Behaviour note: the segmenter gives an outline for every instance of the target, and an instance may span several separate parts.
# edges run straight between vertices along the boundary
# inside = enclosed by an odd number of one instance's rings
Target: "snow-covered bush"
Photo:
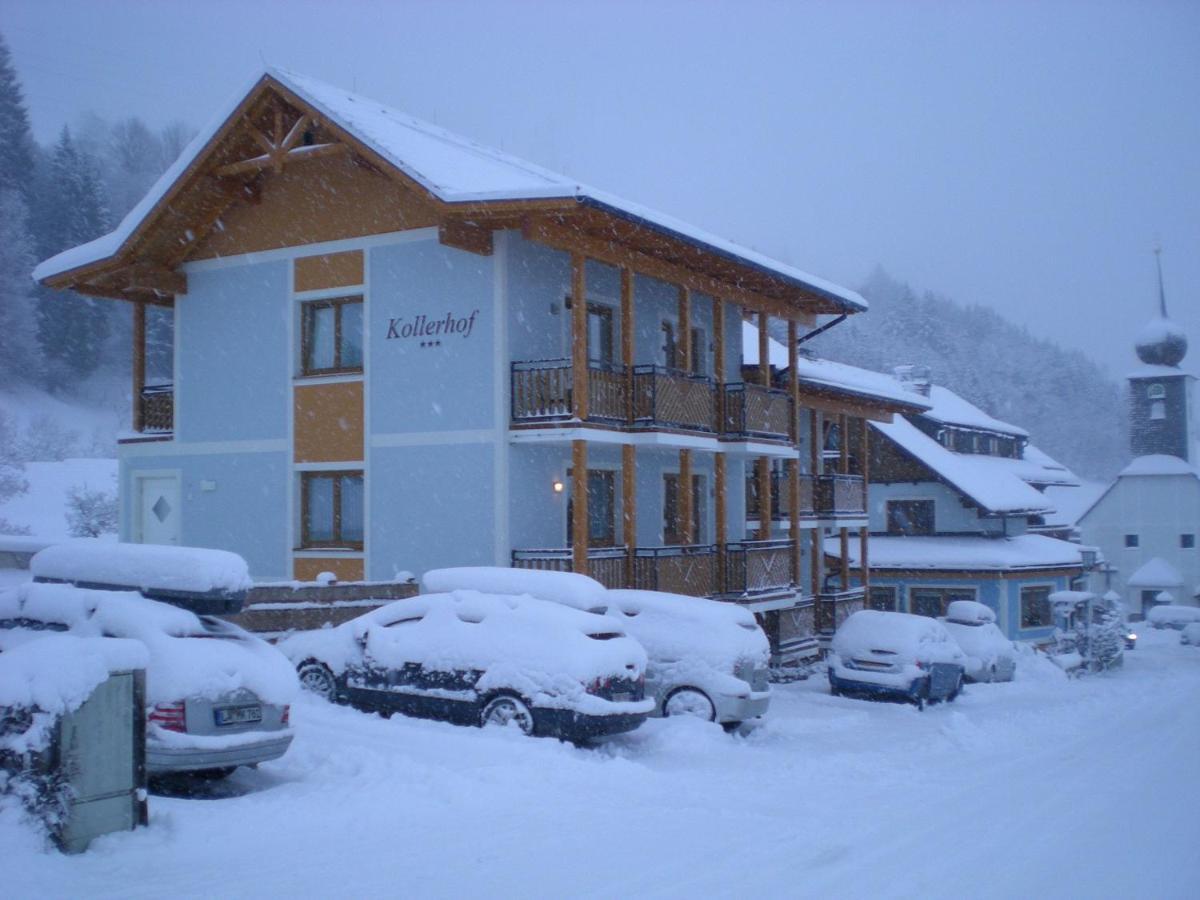
[[[66,516],[70,535],[74,537],[97,537],[117,531],[118,521],[117,497],[115,493],[101,490],[92,490],[86,484],[72,486],[68,491]]]
[[[31,420],[17,444],[17,456],[23,461],[60,461],[79,454],[80,432],[64,427],[51,416],[41,415]]]

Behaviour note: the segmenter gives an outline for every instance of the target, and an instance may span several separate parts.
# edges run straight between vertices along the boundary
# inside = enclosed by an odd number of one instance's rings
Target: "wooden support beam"
[[[821,529],[810,529],[810,593],[814,598],[821,593],[824,563],[822,546]],[[822,616],[822,606],[818,603],[815,609],[815,627],[820,631]]]
[[[799,587],[801,580],[801,560],[802,556],[801,533],[798,514],[800,502],[800,482],[799,461],[796,457],[787,461],[789,501],[789,534],[792,544],[792,583]]]
[[[758,317],[758,347],[760,384],[767,387],[771,387],[769,352],[769,315],[765,312],[759,312]]]
[[[266,154],[217,167],[211,174],[219,178],[233,177],[251,172],[260,172],[272,168],[276,174],[281,173],[285,163],[350,153],[350,147],[341,143],[326,143],[317,145],[300,146],[286,152],[277,150]]]
[[[626,551],[625,570],[626,586],[632,589],[635,585],[635,564],[637,541],[637,529],[636,446],[626,443],[622,448],[622,534]]]
[[[790,417],[790,426],[789,433],[793,444],[799,443],[799,433],[798,414],[800,406],[799,401],[798,358],[798,327],[795,319],[789,319],[787,324],[788,338],[788,386]]]
[[[678,323],[679,327],[678,344],[678,363],[681,370],[688,373],[692,372],[694,351],[691,338],[691,295],[688,287],[680,286],[678,290]]]
[[[818,409],[831,415],[839,415],[843,413],[875,421],[886,422],[893,422],[894,415],[891,410],[880,407],[873,407],[868,405],[833,397],[814,391],[808,385],[801,385],[799,393],[803,408]]]
[[[134,266],[129,269],[129,284],[131,290],[147,290],[166,295],[187,295],[187,278],[185,273],[151,266]]]
[[[133,403],[132,430],[138,433],[143,432],[145,424],[143,402],[143,392],[145,385],[146,316],[145,304],[133,303],[132,353],[132,385]]]
[[[849,529],[844,527],[839,529],[840,559],[840,570],[841,590],[848,590],[850,586],[849,540]]]
[[[247,130],[254,141],[262,148],[265,153],[269,155],[275,152],[277,148],[274,143],[270,140],[254,125],[248,125]]]
[[[626,419],[629,424],[633,423],[636,415],[634,379],[636,323],[634,307],[634,282],[633,271],[623,265],[620,269],[621,345],[626,394]]]
[[[679,452],[679,475],[678,488],[679,500],[678,504],[681,540],[684,545],[694,544],[698,539],[695,533],[693,517],[694,517],[695,501],[693,490],[693,483],[692,450],[682,449]]]
[[[725,373],[726,365],[724,302],[720,297],[712,297],[713,344],[713,376],[716,388],[717,429],[719,433],[725,429],[726,421]]]
[[[589,404],[587,328],[586,259],[582,254],[576,253],[571,256],[571,294],[572,298],[571,315],[572,404],[574,417],[580,421],[586,421],[589,412],[588,408]]]
[[[864,608],[868,605],[869,601],[870,581],[869,558],[869,529],[866,525],[859,529],[860,555],[860,579],[866,595],[864,598]]]
[[[281,143],[279,149],[285,152],[297,146],[310,122],[308,115],[301,115],[293,125]]]
[[[727,458],[725,453],[715,453],[714,458],[714,508],[715,542],[717,550],[718,592],[723,592],[727,589],[726,548],[728,542]]]
[[[751,310],[769,309],[775,315],[798,317],[807,324],[815,323],[815,317],[803,302],[779,299],[750,291],[731,282],[722,281],[680,265],[667,262],[613,240],[605,239],[563,224],[563,215],[552,217],[532,216],[523,225],[523,237],[568,252],[581,252],[592,258],[617,267],[626,266],[640,273],[712,296],[721,296],[727,301]]]
[[[839,444],[839,470],[840,474],[849,474],[849,460],[850,458],[849,449],[848,417],[844,412],[838,416]]]
[[[814,474],[821,474],[823,470],[823,458],[822,425],[821,421],[822,415],[821,410],[809,408],[810,472]]]
[[[756,461],[757,480],[760,514],[758,527],[756,536],[758,540],[769,540],[771,535],[772,511],[771,472],[769,457],[758,457]]]
[[[866,420],[860,419],[859,423],[861,428],[859,445],[860,471],[863,480],[864,508],[869,515],[870,511],[869,492],[871,462],[870,455],[870,425]],[[870,586],[869,553],[869,524],[860,528],[860,559],[861,579],[865,591],[869,594]]]
[[[483,256],[493,255],[493,232],[488,228],[482,227],[472,222],[454,219],[448,219],[439,224],[439,242],[444,245]]]
[[[574,572],[588,575],[588,548],[590,543],[588,505],[588,465],[587,442],[583,440],[573,440],[572,445],[572,567]]]

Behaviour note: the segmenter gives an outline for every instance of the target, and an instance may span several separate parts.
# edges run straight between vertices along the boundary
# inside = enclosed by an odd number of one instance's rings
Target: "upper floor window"
[[[895,500],[886,502],[887,522],[887,533],[895,535],[929,535],[934,533],[934,502],[931,498],[921,500]]]
[[[364,538],[364,481],[362,471],[306,472],[301,474],[301,502],[302,546],[306,548],[319,547],[334,547],[348,549],[362,549]]]
[[[679,369],[679,350],[676,338],[676,330],[674,324],[668,320],[661,323],[663,365],[668,369]]]
[[[1166,393],[1164,385],[1160,384],[1151,384],[1147,390],[1147,396],[1150,402],[1149,418],[1153,420],[1162,420],[1166,418],[1166,414],[1165,403]]]
[[[363,367],[363,317],[361,296],[308,301],[302,304],[302,370],[304,375],[316,375],[361,372]]]
[[[587,342],[589,363],[602,366],[612,366],[614,359],[614,341],[613,312],[612,308],[599,304],[589,303],[587,309]]]
[[[691,360],[691,374],[697,376],[704,376],[708,375],[707,366],[707,344],[704,331],[700,328],[692,328],[690,342]]]
[[[1124,546],[1127,548],[1135,548],[1139,547],[1139,534],[1124,534]]]
[[[1191,549],[1195,548],[1195,533],[1182,533],[1180,536],[1180,547],[1183,549]]]

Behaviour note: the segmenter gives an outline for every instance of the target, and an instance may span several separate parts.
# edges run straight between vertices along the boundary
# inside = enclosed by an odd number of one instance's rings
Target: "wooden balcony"
[[[771,476],[771,517],[774,522],[789,519],[791,514],[790,491],[788,476],[783,472],[773,472]],[[806,473],[799,473],[799,518],[812,518],[814,514],[814,477]],[[759,520],[761,513],[757,479],[754,473],[746,475],[746,519],[751,520]]]
[[[722,431],[725,435],[751,439],[790,441],[792,433],[792,402],[786,391],[750,383],[727,384],[724,388],[724,419],[722,423]]]
[[[833,474],[815,475],[814,488],[814,514],[818,517],[861,516],[866,515],[866,493],[864,480],[861,475]]]
[[[139,432],[150,434],[169,434],[173,432],[173,385],[144,386],[135,401],[140,405],[140,413],[134,418],[140,425]]]
[[[711,379],[657,366],[634,366],[634,424],[641,427],[660,427],[712,433],[716,432],[716,386]]]
[[[513,362],[511,369],[511,415],[513,423],[561,422],[573,420],[573,371],[570,359]],[[593,363],[588,368],[588,421],[625,423],[628,417],[627,382],[624,368]]]
[[[589,575],[609,589],[627,588],[627,554],[624,547],[608,547],[604,548],[590,548],[588,552]],[[574,571],[572,553],[569,548],[515,550],[512,554],[512,566],[516,568],[549,571],[570,572]]]
[[[815,627],[825,640],[829,639],[836,630],[851,614],[864,608],[865,591],[861,586],[843,590],[819,594],[816,599]]]
[[[736,541],[725,546],[725,575],[724,594],[731,596],[748,596],[792,590],[792,556],[794,548],[791,540]]]
[[[636,548],[634,562],[634,588],[695,596],[711,596],[717,593],[717,565],[716,548],[711,545],[689,545],[655,548]]]

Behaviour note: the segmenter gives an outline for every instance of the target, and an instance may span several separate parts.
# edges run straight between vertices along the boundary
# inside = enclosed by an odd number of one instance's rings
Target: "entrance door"
[[[134,537],[136,542],[151,544],[166,544],[175,545],[179,543],[180,503],[179,482],[177,476],[147,476],[137,478],[137,533]]]

